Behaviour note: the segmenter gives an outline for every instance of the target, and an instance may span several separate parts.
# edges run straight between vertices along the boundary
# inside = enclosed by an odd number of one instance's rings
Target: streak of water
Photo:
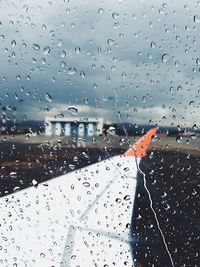
[[[148,189],[146,180],[146,176],[144,172],[142,171],[137,163],[137,159],[136,162],[136,164],[139,172],[143,177],[143,179],[144,187],[148,195],[149,200],[150,204],[150,207],[154,215],[154,217],[156,221],[156,223],[162,237],[163,242],[165,246],[166,251],[170,259],[172,266],[175,267],[175,265],[171,254],[168,247],[164,234],[160,226],[160,224],[155,210],[153,206],[153,203],[151,195],[149,190]]]
[[[145,173],[141,170],[137,161],[137,158],[135,158],[136,164],[138,171],[143,177],[143,179],[144,187],[148,195],[149,200],[150,204],[150,207],[154,215],[154,217],[156,221],[156,223],[162,237],[163,242],[167,253],[171,262],[172,266],[175,267],[175,265],[171,254],[168,247],[164,234],[160,226],[159,220],[155,210],[153,206],[153,203],[152,198],[147,186]],[[127,130],[123,127],[124,132],[126,136],[127,142],[132,149],[135,150],[134,147],[131,146],[130,141]],[[117,112],[117,96],[115,91],[115,94],[114,102],[115,108]],[[121,123],[122,123],[121,115],[119,118]]]

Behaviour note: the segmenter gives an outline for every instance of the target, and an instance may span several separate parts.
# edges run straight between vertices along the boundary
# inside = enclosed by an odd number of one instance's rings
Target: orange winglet
[[[157,129],[155,128],[153,128],[150,130],[134,144],[133,147],[129,148],[124,154],[124,156],[134,156],[140,158],[146,156],[147,149],[151,142],[153,137],[156,135]]]

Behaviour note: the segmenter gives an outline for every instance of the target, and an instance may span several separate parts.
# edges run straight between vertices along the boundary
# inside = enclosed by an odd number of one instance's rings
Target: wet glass
[[[0,224],[0,266],[91,266],[83,255],[89,253],[93,266],[199,266],[199,224],[200,194],[199,189],[200,163],[199,97],[200,93],[199,78],[200,65],[199,44],[200,18],[200,1],[171,1],[119,0],[115,1],[69,0],[49,1],[18,0],[0,2],[0,51],[1,58],[0,71],[0,201],[1,205]],[[152,128],[157,130],[156,136],[152,136],[151,144],[138,163],[134,144]],[[121,157],[129,149],[133,149],[133,162],[135,169]],[[129,179],[133,175],[136,183],[130,191]],[[77,231],[81,233],[82,247],[75,238]],[[42,234],[40,230],[41,224],[47,230]],[[94,221],[94,228],[89,229],[90,221]],[[74,220],[79,215],[80,225]],[[85,228],[88,231],[86,237],[83,233]],[[48,250],[43,244],[45,239]],[[113,180],[117,174],[119,180]]]

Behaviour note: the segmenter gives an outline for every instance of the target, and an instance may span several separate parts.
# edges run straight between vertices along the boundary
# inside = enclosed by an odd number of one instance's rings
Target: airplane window
[[[43,1],[25,0],[0,1],[0,89],[0,265],[4,267],[16,266],[51,267],[96,267],[127,266],[144,267],[149,266],[196,267],[200,266],[199,253],[200,236],[198,215],[200,211],[200,130],[198,114],[200,103],[200,87],[199,83],[200,61],[199,48],[200,14],[200,0],[187,1],[129,0],[59,0]]]

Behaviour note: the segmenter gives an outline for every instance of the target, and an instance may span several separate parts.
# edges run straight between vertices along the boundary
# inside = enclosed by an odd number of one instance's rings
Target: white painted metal
[[[55,122],[55,134],[56,136],[60,136],[61,134],[61,123],[57,122],[56,124]]]
[[[93,123],[88,123],[88,136],[94,136],[94,127]]]
[[[47,116],[45,119],[45,135],[47,136],[51,136],[52,134],[52,125]]]
[[[65,136],[70,136],[71,134],[71,130],[70,123],[65,123]]]
[[[78,126],[79,124],[78,129],[80,125],[84,125],[85,127],[89,122],[88,136],[99,135],[103,133],[103,118],[96,118],[88,117],[90,118],[70,117],[57,118],[53,117],[45,117],[45,135],[47,136],[51,136],[60,132],[59,136],[61,134],[61,130],[59,127],[54,134],[52,125],[55,124],[57,125],[63,123],[70,124],[70,122],[75,122],[76,120],[76,122]],[[65,134],[67,136],[71,135],[71,131],[69,135],[68,129]],[[96,129],[94,134],[94,128],[93,124],[94,124],[97,126],[95,127]],[[80,137],[84,135],[79,135]]]
[[[83,123],[79,123],[78,128],[78,135],[81,137],[83,137],[85,132],[84,131],[85,125]]]
[[[53,266],[74,267],[78,266],[85,267],[103,266],[106,264],[111,267],[115,261],[115,266],[121,267],[126,261],[128,266],[133,266],[133,261],[130,250],[129,243],[130,239],[129,230],[126,226],[131,220],[134,204],[137,180],[137,167],[134,157],[117,156],[101,162],[71,173],[55,178],[44,184],[40,184],[37,188],[32,187],[8,196],[0,198],[0,217],[1,243],[2,249],[0,255],[0,262],[2,267],[14,266],[14,262],[19,266],[49,267]]]

